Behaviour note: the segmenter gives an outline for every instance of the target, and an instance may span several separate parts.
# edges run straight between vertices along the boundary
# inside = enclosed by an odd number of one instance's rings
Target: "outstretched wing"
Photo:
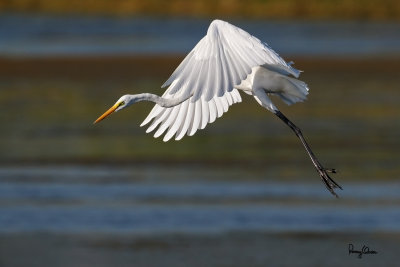
[[[177,106],[170,108],[164,108],[156,105],[141,125],[145,125],[154,120],[146,132],[150,132],[159,127],[153,136],[158,137],[167,130],[163,140],[167,141],[175,135],[175,139],[179,140],[186,134],[191,136],[199,129],[203,129],[208,123],[212,123],[226,111],[230,105],[241,101],[240,93],[233,87],[237,85],[251,73],[253,67],[265,64],[274,65],[298,78],[299,71],[293,68],[266,44],[243,30],[224,21],[214,20],[209,27],[207,33],[181,63],[162,87],[169,86],[163,96],[165,98],[173,98],[177,96],[192,96]]]

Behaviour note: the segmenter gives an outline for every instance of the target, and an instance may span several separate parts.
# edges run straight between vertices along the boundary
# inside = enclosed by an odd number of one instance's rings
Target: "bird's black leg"
[[[332,173],[336,173],[336,169],[327,169],[323,168],[321,164],[318,160],[317,158],[312,151],[310,147],[304,138],[302,134],[300,129],[294,124],[285,116],[279,111],[276,111],[275,114],[276,115],[291,128],[302,143],[311,159],[311,160],[322,180],[327,188],[334,196],[338,197],[338,196],[333,189],[338,188],[342,189],[342,187],[333,180],[328,174],[328,172]]]

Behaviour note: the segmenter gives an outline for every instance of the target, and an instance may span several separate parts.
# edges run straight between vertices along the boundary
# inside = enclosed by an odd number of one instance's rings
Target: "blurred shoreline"
[[[227,1],[219,0],[215,1],[207,0],[182,1],[176,0],[172,0],[167,2],[158,0],[148,1],[133,0],[129,1],[119,0],[114,1],[98,0],[95,4],[89,1],[69,0],[60,0],[55,2],[48,0],[16,0],[12,1],[0,0],[0,11],[7,12],[43,13],[63,15],[67,14],[115,16],[133,16],[137,15],[158,16],[163,17],[167,16],[196,17],[226,17],[249,18],[298,19],[332,19],[336,20],[340,19],[377,20],[399,20],[400,6],[398,1],[388,0],[384,1],[374,0],[363,1],[359,0],[348,1],[344,0],[330,1],[325,1],[311,0],[306,2],[302,1],[294,0],[281,1],[277,0],[263,1],[256,0],[248,1],[239,1],[235,0]]]
[[[57,79],[61,78],[90,80],[95,79],[110,79],[114,78],[121,79],[141,79],[159,77],[163,77],[167,78],[179,64],[186,55],[181,54],[159,55],[150,54],[148,55],[143,55],[98,56],[94,55],[88,56],[62,56],[18,58],[16,57],[0,57],[0,78],[6,79],[17,78],[40,79],[40,78],[51,79]],[[315,56],[303,57],[296,56],[292,57],[283,57],[288,61],[294,61],[294,67],[304,71],[306,74],[310,72],[339,72],[355,72],[364,74],[380,72],[391,73],[395,74],[400,67],[400,56],[384,57],[343,57]]]

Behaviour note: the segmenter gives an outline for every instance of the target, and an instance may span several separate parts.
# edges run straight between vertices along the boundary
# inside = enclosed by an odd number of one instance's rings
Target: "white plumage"
[[[156,104],[141,126],[145,125],[152,121],[146,132],[148,133],[156,129],[154,136],[159,137],[166,131],[163,141],[168,141],[175,135],[175,140],[180,140],[186,134],[191,136],[199,129],[203,129],[209,123],[213,122],[227,111],[230,105],[241,102],[241,98],[238,89],[253,95],[254,85],[263,85],[260,74],[267,77],[268,85],[286,85],[279,88],[277,92],[271,92],[274,88],[263,87],[270,93],[277,93],[286,103],[290,104],[305,99],[308,89],[306,84],[288,76],[298,77],[300,72],[289,65],[265,43],[241,29],[227,22],[215,19],[209,26],[207,33],[186,57],[162,87],[169,86],[162,98],[171,99],[178,97],[189,98],[178,105],[168,108],[160,106]]]
[[[157,103],[141,125],[142,126],[152,122],[146,132],[155,131],[154,136],[158,137],[165,133],[163,140],[167,141],[175,136],[175,140],[180,140],[186,135],[194,135],[198,129],[202,129],[223,115],[232,104],[241,102],[239,90],[252,95],[260,105],[272,112],[293,130],[306,150],[314,166],[328,190],[337,197],[334,188],[341,188],[328,174],[328,172],[336,173],[335,169],[325,169],[314,154],[304,138],[300,129],[278,110],[269,97],[270,94],[278,95],[286,104],[291,104],[305,100],[309,89],[305,83],[297,79],[300,73],[286,62],[266,44],[243,30],[226,22],[219,20],[214,20],[210,25],[206,34],[186,57],[162,87],[169,86],[162,97],[152,94],[145,93],[133,95],[124,95],[107,111],[94,122],[97,123],[115,111],[123,109],[139,101],[151,101]]]

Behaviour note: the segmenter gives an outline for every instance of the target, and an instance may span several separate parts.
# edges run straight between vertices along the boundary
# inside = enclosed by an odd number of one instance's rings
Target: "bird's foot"
[[[338,188],[342,190],[342,187],[331,178],[328,174],[328,172],[331,173],[337,173],[336,169],[326,169],[318,166],[317,168],[317,172],[318,172],[322,180],[327,188],[334,196],[338,198],[338,196],[334,190],[336,188]]]

